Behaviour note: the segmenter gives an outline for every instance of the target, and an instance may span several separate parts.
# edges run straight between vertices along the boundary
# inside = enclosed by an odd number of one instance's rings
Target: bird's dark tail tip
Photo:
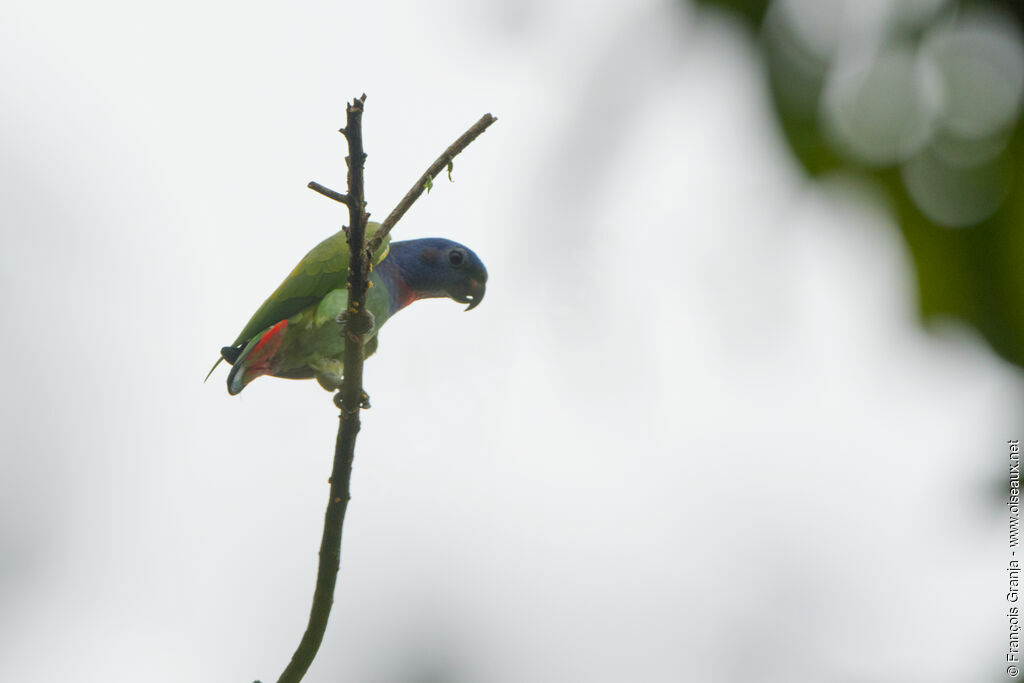
[[[244,348],[244,345],[233,347],[222,347],[221,352],[222,359],[226,360],[228,363],[233,365],[241,354]]]
[[[244,344],[243,346],[233,347],[222,347],[221,351],[221,355],[210,369],[203,381],[206,382],[220,363],[225,360],[230,364],[234,365],[244,348]]]

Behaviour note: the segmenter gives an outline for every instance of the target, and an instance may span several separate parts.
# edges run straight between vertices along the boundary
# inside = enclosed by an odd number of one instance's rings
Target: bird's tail
[[[222,357],[233,365],[227,379],[228,393],[235,396],[242,391],[246,385],[259,376],[276,373],[280,363],[276,355],[282,343],[288,324],[287,320],[282,320],[251,341],[242,349],[235,347],[225,347],[222,351]]]
[[[209,378],[218,365],[225,359],[223,355],[219,357],[213,365],[203,380],[204,384]]]
[[[221,355],[213,365],[203,381],[205,383],[219,364],[225,360],[230,364],[234,364],[244,349],[244,345],[239,345],[241,346],[222,347],[221,351]]]
[[[241,392],[251,379],[255,377],[246,377],[246,370],[244,362],[234,364],[229,372],[227,379],[227,384],[229,395],[236,395]]]

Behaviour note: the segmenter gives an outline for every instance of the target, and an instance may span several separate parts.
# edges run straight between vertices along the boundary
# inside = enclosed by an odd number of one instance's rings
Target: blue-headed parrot
[[[315,378],[327,390],[336,390],[341,386],[345,342],[338,318],[347,308],[347,277],[349,252],[345,234],[339,231],[313,248],[253,315],[232,344],[221,349],[221,355],[214,367],[223,359],[233,365],[227,379],[228,393],[235,395],[254,379],[263,375],[295,379]],[[375,254],[365,309],[373,315],[374,325],[364,338],[367,358],[376,350],[378,329],[395,313],[417,299],[446,297],[468,305],[466,311],[476,307],[484,296],[487,277],[486,268],[474,252],[461,244],[442,238],[423,238],[382,244]],[[379,230],[379,224],[367,223],[367,241]]]

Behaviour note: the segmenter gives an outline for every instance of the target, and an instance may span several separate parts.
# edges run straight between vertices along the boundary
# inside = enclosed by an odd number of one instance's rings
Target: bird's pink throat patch
[[[421,297],[421,294],[409,287],[403,277],[396,278],[395,285],[397,290],[395,300],[397,307],[394,311],[400,310],[404,308]]]

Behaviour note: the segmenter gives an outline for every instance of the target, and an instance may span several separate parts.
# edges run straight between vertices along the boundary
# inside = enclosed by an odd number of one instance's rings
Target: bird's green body
[[[231,346],[237,346],[255,337],[258,333],[281,320],[286,319],[320,301],[330,293],[339,290],[346,290],[349,259],[349,252],[345,234],[341,230],[322,241],[307,254],[253,315]],[[389,234],[374,255],[373,265],[377,264],[386,257],[390,241]],[[367,242],[376,234],[380,226],[377,222],[368,222],[366,233]],[[342,310],[347,302],[346,295]]]
[[[339,288],[331,291],[319,301],[314,301],[287,319],[287,324],[275,338],[275,355],[279,360],[272,374],[281,377],[296,379],[316,378],[324,388],[332,390],[341,386],[345,340],[338,318],[346,311],[348,302],[347,289]],[[371,287],[367,293],[366,308],[373,316],[374,324],[372,329],[364,335],[365,353],[367,357],[376,350],[376,333],[390,315],[388,294],[375,273],[370,277]],[[241,356],[247,356],[264,338],[258,335],[246,343]],[[249,362],[250,367],[259,367],[256,363]]]
[[[237,395],[252,379],[264,375],[295,379],[315,378],[329,391],[341,386],[345,340],[339,318],[347,310],[349,253],[345,233],[339,232],[324,240],[310,251],[254,314],[231,346],[222,348],[222,357],[234,365],[228,377],[228,392]],[[486,270],[473,252],[456,243],[436,237],[389,244],[387,237],[374,255],[365,308],[372,315],[373,325],[364,335],[364,354],[369,357],[377,348],[377,332],[388,318],[407,304],[419,298],[447,296],[473,307],[482,299],[487,275]],[[367,239],[372,238],[380,228],[378,223],[367,223]]]

